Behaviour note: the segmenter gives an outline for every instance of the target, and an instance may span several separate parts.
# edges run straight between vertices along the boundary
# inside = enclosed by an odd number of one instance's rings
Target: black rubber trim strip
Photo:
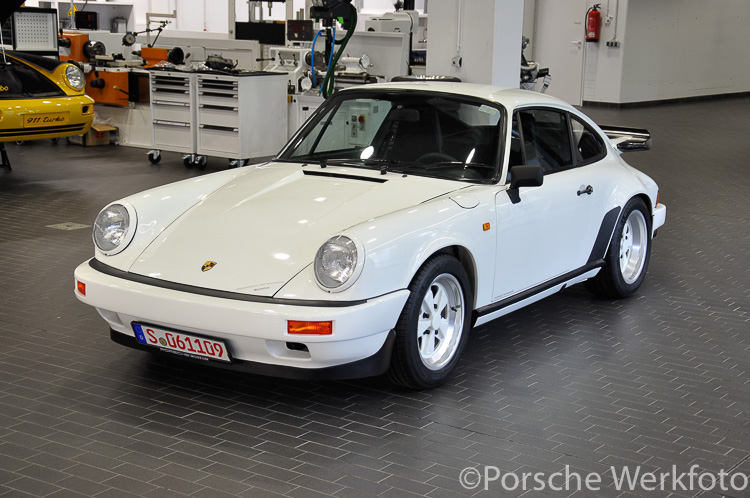
[[[210,366],[230,370],[273,377],[303,380],[335,380],[379,376],[388,370],[395,341],[395,332],[391,330],[383,345],[378,352],[368,358],[336,366],[314,369],[301,368],[232,359],[232,363],[197,359],[177,355],[154,347],[141,344],[134,337],[110,329],[110,337],[114,342],[131,348],[143,350],[162,357],[170,357],[194,364]]]
[[[81,128],[85,125],[82,123],[78,123],[76,124],[58,125],[39,127],[14,128],[5,130],[2,132],[24,132],[40,130],[46,131],[49,130],[74,129]]]
[[[0,132],[0,137],[7,137],[23,135],[43,134],[53,132],[69,132],[82,130],[85,124],[77,124],[75,125],[67,125],[59,126],[41,127],[19,128],[5,130]]]
[[[90,259],[89,266],[93,269],[102,273],[121,279],[165,289],[223,299],[270,304],[280,304],[294,306],[304,306],[328,308],[340,308],[366,304],[368,300],[342,301],[332,301],[289,299],[244,294],[236,292],[215,290],[189,285],[171,282],[115,269],[95,259]]]
[[[384,183],[389,181],[385,179],[366,177],[339,173],[335,173],[318,171],[304,170],[303,173],[307,176],[316,176],[338,178],[355,180],[371,182],[378,183]]]
[[[618,206],[606,213],[603,219],[596,239],[588,261],[590,263],[604,258],[616,223],[620,214],[621,208]]]
[[[520,293],[490,304],[476,310],[476,316],[477,318],[500,310],[536,295],[559,285],[565,284],[566,282],[597,268],[603,267],[605,263],[603,259],[591,262],[580,268],[538,285]]]

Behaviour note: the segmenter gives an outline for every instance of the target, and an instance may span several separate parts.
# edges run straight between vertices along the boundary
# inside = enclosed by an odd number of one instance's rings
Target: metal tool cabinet
[[[197,74],[196,88],[197,94],[197,154],[229,158],[231,164],[243,165],[248,159],[275,155],[287,140],[287,94],[286,73],[244,72],[236,75],[205,73]]]
[[[195,157],[197,150],[195,100],[195,88],[196,74],[174,71],[159,71],[155,70],[150,72],[150,88],[152,123],[153,150],[149,152],[149,160],[154,164],[160,162],[162,150],[181,152],[185,155],[183,161],[186,167],[199,166],[205,166],[207,159]]]

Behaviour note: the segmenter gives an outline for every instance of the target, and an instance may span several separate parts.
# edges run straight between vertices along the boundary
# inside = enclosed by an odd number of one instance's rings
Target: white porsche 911
[[[76,297],[95,308],[109,324],[113,341],[132,347],[216,366],[281,377],[323,379],[372,376],[386,373],[396,384],[417,389],[441,385],[456,367],[472,328],[582,281],[598,295],[628,297],[641,286],[648,268],[651,240],[667,216],[654,180],[623,162],[619,150],[648,148],[650,137],[645,130],[610,128],[606,133],[572,106],[540,93],[461,83],[423,82],[377,84],[339,91],[326,101],[272,162],[207,175],[152,189],[114,202],[100,211],[94,226],[95,257],[75,269]]]

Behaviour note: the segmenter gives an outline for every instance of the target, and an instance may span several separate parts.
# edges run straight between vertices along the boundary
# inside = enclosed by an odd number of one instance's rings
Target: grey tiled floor
[[[317,383],[284,381],[167,363],[111,342],[104,322],[73,296],[72,268],[92,254],[89,229],[57,230],[46,226],[66,222],[89,224],[106,202],[146,188],[203,173],[184,169],[179,155],[166,153],[160,166],[149,165],[143,150],[112,147],[88,148],[46,141],[7,146],[15,170],[0,175],[0,495],[17,496],[310,496],[501,495],[500,481],[469,491],[460,486],[459,473],[467,467],[495,466],[502,472],[557,472],[570,464],[570,472],[601,474],[603,489],[589,496],[669,495],[672,491],[617,491],[610,470],[641,466],[642,471],[687,471],[696,463],[700,472],[750,472],[750,230],[748,226],[750,100],[743,99],[623,111],[592,109],[587,112],[602,123],[649,127],[655,137],[652,152],[628,154],[628,160],[660,182],[662,202],[668,205],[668,221],[655,240],[648,278],[637,296],[623,301],[596,300],[579,285],[474,331],[463,361],[448,384],[432,391],[410,392],[393,388],[383,379]],[[686,491],[676,488],[678,496],[749,496],[750,491]],[[547,490],[527,492],[527,496],[577,494]],[[211,159],[207,172],[226,167],[225,160]]]

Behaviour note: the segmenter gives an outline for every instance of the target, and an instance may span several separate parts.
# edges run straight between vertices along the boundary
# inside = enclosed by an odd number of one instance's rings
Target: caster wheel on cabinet
[[[148,152],[148,157],[149,161],[153,164],[157,164],[160,162],[161,158],[161,154],[159,150],[152,150]]]

